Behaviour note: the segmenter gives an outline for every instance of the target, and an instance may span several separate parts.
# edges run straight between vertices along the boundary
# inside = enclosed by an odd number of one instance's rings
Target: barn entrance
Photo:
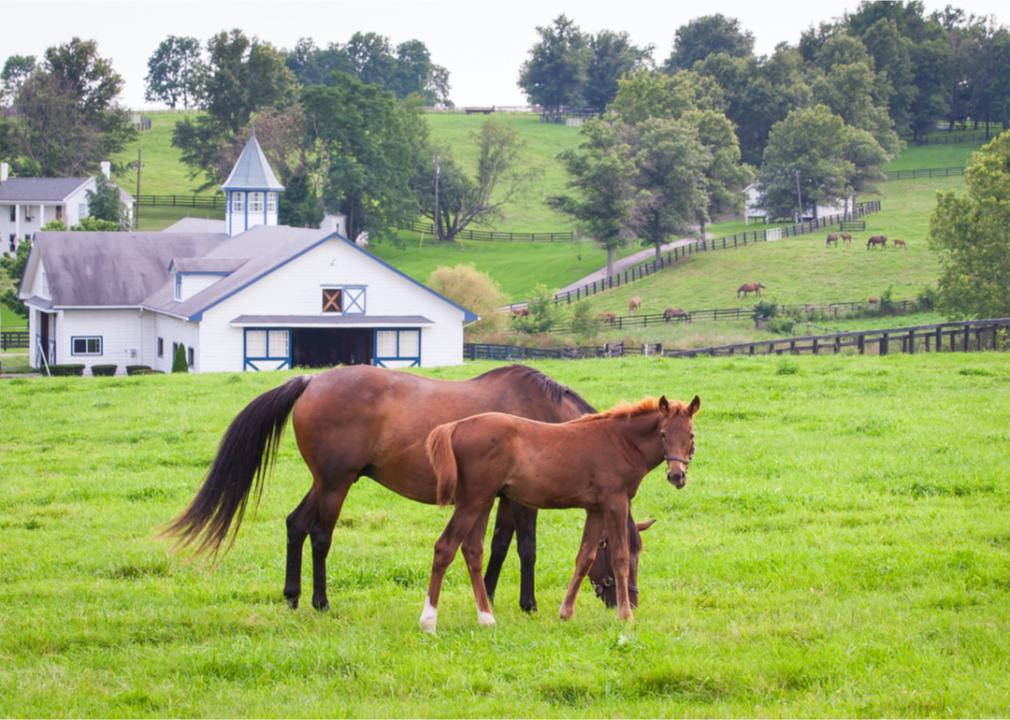
[[[369,328],[291,328],[291,360],[293,366],[310,367],[332,367],[338,365],[372,364],[373,355],[373,330]]]

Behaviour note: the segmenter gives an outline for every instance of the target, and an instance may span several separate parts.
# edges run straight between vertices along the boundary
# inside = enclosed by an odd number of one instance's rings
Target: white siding
[[[80,188],[69,195],[65,200],[57,202],[53,201],[21,203],[17,205],[17,222],[11,221],[10,216],[11,204],[0,205],[0,251],[7,251],[9,247],[10,234],[15,233],[19,244],[26,236],[30,236],[39,231],[44,224],[55,219],[57,206],[63,206],[63,222],[69,227],[79,224],[82,216],[79,211],[80,205],[87,205],[87,191],[95,189],[95,180],[90,177]]]
[[[153,321],[150,328],[151,338],[149,361],[145,363],[150,365],[155,369],[170,373],[173,360],[172,351],[174,343],[179,343],[194,348],[195,363],[191,370],[195,372],[200,370],[201,364],[199,348],[199,328],[196,323],[192,323],[165,315],[152,314]],[[160,336],[163,341],[164,352],[162,357],[157,357],[157,340]]]
[[[426,367],[462,363],[463,312],[377,262],[369,256],[339,240],[334,239],[321,245],[206,311],[200,324],[200,368],[205,371],[241,371],[243,358],[243,329],[230,326],[230,321],[239,315],[321,315],[321,288],[325,286],[367,285],[367,315],[423,315],[435,323],[421,329],[421,364]]]
[[[126,365],[142,364],[142,316],[139,310],[64,310],[59,313],[56,324],[56,339],[57,359],[58,363],[79,363],[89,367],[96,364],[117,364],[117,373],[124,374]],[[73,355],[71,342],[73,337],[97,337],[102,337],[102,353],[98,355]]]
[[[218,274],[190,273],[182,273],[181,294],[180,300],[185,300],[221,280],[225,276]]]

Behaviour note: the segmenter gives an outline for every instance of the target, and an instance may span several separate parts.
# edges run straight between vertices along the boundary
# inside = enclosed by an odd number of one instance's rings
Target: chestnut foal
[[[484,535],[492,505],[499,494],[515,503],[536,508],[586,508],[586,521],[574,573],[559,612],[563,621],[573,616],[576,595],[595,558],[603,532],[607,532],[614,570],[618,616],[628,621],[633,617],[629,597],[629,535],[627,521],[630,503],[645,475],[665,459],[668,480],[680,490],[686,483],[686,473],[695,448],[693,418],[701,404],[696,395],[689,405],[664,398],[648,399],[556,425],[491,411],[436,427],[428,436],[426,450],[437,480],[436,499],[439,505],[456,503],[451,519],[436,543],[428,592],[420,620],[421,629],[434,633],[437,625],[437,608],[442,580],[460,545],[469,572],[481,625],[495,624],[491,606],[481,578]]]

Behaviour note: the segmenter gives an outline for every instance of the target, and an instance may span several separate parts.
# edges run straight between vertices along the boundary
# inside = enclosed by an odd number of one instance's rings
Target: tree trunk
[[[657,267],[660,262],[661,256],[661,243],[654,243],[655,253],[655,262],[657,265]]]
[[[607,245],[607,279],[613,276],[614,272],[613,263],[613,253],[614,249],[612,245]]]

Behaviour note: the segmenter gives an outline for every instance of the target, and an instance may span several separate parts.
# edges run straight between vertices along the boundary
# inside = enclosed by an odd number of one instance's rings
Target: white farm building
[[[48,363],[116,364],[121,374],[128,364],[169,371],[176,348],[182,344],[191,370],[199,372],[279,369],[295,366],[317,367],[365,363],[389,367],[450,365],[462,363],[463,326],[478,317],[332,231],[277,226],[278,183],[254,137],[250,140],[226,184],[227,208],[225,221],[184,220],[162,232],[40,232],[34,242],[19,293],[28,306],[32,366]]]

